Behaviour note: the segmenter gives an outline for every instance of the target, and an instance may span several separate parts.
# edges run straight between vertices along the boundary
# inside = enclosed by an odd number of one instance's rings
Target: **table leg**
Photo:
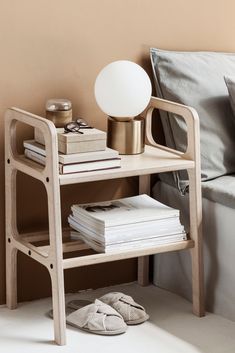
[[[138,283],[142,286],[147,286],[149,283],[149,256],[138,257]],[[139,176],[139,194],[143,194],[144,193],[148,195],[150,194],[150,175],[142,175],[144,176]]]

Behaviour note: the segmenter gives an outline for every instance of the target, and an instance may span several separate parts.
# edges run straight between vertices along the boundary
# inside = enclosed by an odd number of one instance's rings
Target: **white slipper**
[[[84,301],[76,301],[76,308],[69,303],[66,307],[66,322],[70,325],[77,328],[94,334],[105,335],[117,335],[126,332],[127,326],[124,321],[121,315],[114,309],[110,306],[96,299],[95,302],[88,305],[85,305],[90,302]],[[50,311],[50,316],[52,316],[54,312]]]
[[[109,305],[114,309],[122,316],[124,320],[127,325],[133,325],[140,324],[148,320],[149,319],[149,315],[145,311],[144,307],[135,302],[132,297],[124,294],[120,292],[112,292],[106,294],[100,298],[98,299],[108,305]]]
[[[119,292],[112,292],[106,294],[98,299],[106,304],[107,304],[117,311],[121,316],[127,325],[133,325],[140,324],[148,320],[150,316],[146,312],[143,306],[140,305],[135,302],[132,297]],[[68,303],[68,307],[76,309],[81,305],[81,301],[77,300],[74,300]]]

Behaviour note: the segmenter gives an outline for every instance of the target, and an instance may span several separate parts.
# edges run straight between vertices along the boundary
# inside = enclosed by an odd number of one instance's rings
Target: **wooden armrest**
[[[149,144],[165,150],[167,150],[180,155],[184,158],[193,160],[198,163],[200,162],[200,137],[199,118],[197,113],[195,109],[191,107],[173,102],[162,99],[156,97],[152,97],[148,106],[145,112],[146,114],[146,139]],[[176,114],[180,116],[185,120],[187,127],[187,137],[188,145],[185,153],[183,153],[174,149],[166,147],[156,143],[153,138],[152,133],[152,114],[154,109],[159,109],[168,112]]]
[[[27,172],[33,175],[35,174],[32,167],[24,161],[17,151],[16,144],[16,128],[17,122],[20,122],[41,130],[44,136],[45,140],[46,159],[46,163],[45,167],[41,173],[39,172],[42,176],[48,174],[49,169],[54,171],[52,173],[58,173],[58,153],[53,153],[53,151],[58,151],[57,142],[57,132],[55,127],[53,123],[47,119],[38,116],[28,112],[22,110],[17,108],[11,108],[6,111],[5,116],[5,148],[7,159],[13,160],[20,166],[27,168]]]

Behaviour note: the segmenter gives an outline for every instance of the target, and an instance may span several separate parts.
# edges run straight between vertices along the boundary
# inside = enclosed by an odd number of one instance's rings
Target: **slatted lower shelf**
[[[139,248],[138,249],[111,251],[107,253],[98,253],[93,250],[82,241],[71,238],[69,228],[63,230],[63,252],[65,255],[63,261],[63,268],[66,269],[84,266],[113,261],[121,260],[167,252],[189,249],[194,247],[194,241],[190,239],[162,245]],[[15,243],[16,247],[17,248],[27,254],[30,249],[30,256],[36,259],[40,260],[41,257],[46,258],[48,257],[50,249],[50,244],[36,246],[34,242],[49,241],[48,232],[37,232],[39,233],[34,233],[22,235],[21,241]],[[71,257],[69,253],[73,253],[76,252],[75,256]],[[81,253],[77,257],[77,252]]]
[[[194,247],[194,241],[190,239],[178,242],[155,246],[145,247],[136,249],[111,251],[107,253],[98,253],[93,250],[83,242],[70,236],[70,231],[68,228],[63,231],[63,252],[65,254],[63,261],[63,268],[66,269],[108,262],[150,255],[167,252],[176,251],[192,248]],[[50,248],[48,244],[49,237],[48,236],[48,232],[37,232],[39,233],[34,233],[22,235],[21,241],[16,241],[15,247],[27,254],[30,249],[30,256],[36,259],[40,262],[44,262],[41,258],[45,259],[49,256]],[[72,257],[67,253],[72,253],[75,252],[80,252],[78,257],[76,253],[74,257]],[[41,242],[47,240],[47,244],[40,245],[36,245],[37,242]]]
[[[187,249],[194,247],[194,240],[185,240],[183,241],[169,244],[161,245],[159,246],[139,249],[119,251],[114,251],[107,253],[95,253],[95,254],[76,257],[64,259],[63,262],[63,268],[66,269],[84,266],[113,261],[122,260],[130,258],[145,256],[160,253],[175,251]]]

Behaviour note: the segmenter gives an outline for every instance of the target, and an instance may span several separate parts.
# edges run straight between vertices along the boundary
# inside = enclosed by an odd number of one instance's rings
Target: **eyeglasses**
[[[89,126],[87,122],[83,119],[80,118],[75,121],[70,122],[65,125],[64,128],[64,133],[69,133],[71,132],[83,134],[85,133],[80,130],[85,129],[93,129],[93,127]]]

